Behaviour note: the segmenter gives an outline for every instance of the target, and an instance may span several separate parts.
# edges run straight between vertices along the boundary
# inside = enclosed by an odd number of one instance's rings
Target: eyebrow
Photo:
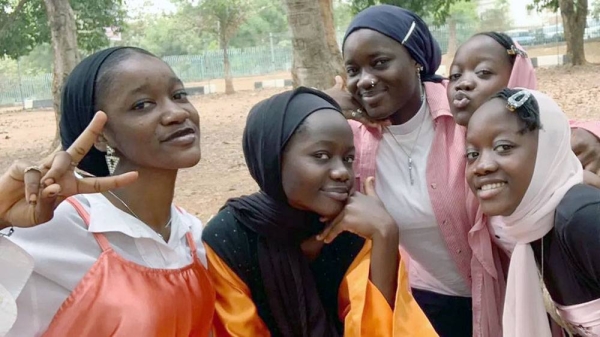
[[[178,85],[184,86],[184,85],[180,78],[176,77],[171,77],[169,81],[170,88],[171,87]]]
[[[321,140],[311,144],[311,146],[317,146],[321,145],[330,146],[337,146],[341,144],[337,142],[329,140]],[[355,150],[355,146],[354,145],[350,147],[349,146],[348,150]]]
[[[372,59],[377,57],[382,56],[393,54],[392,52],[386,51],[376,51],[378,52],[373,52],[367,55],[367,58]],[[355,62],[353,59],[350,59],[344,62],[346,66],[347,65]]]
[[[149,90],[150,86],[147,82],[129,91],[128,95],[132,95],[147,91]],[[177,77],[171,77],[169,80],[169,87],[173,87],[177,85],[179,85],[184,86],[183,82]]]

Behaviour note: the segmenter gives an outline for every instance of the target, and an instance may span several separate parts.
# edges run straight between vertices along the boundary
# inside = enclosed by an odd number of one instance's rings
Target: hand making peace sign
[[[59,151],[40,161],[36,164],[25,161],[16,161],[0,178],[0,229],[7,226],[30,227],[47,222],[53,217],[54,209],[65,199],[76,194],[96,193],[118,188],[134,182],[138,176],[137,172],[130,172],[115,176],[97,178],[93,177],[77,178],[75,174],[75,168],[91,148],[102,133],[107,117],[104,112],[99,111],[84,131],[66,151]]]

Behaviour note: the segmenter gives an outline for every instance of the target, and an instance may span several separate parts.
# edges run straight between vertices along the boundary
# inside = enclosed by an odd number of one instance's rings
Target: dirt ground
[[[290,74],[280,73],[257,78],[234,79],[234,84],[239,92],[233,95],[213,94],[205,96],[193,97],[192,101],[201,114],[202,146],[202,160],[196,167],[184,170],[180,173],[176,194],[176,203],[206,221],[219,209],[228,198],[250,193],[256,190],[256,185],[251,179],[245,166],[241,148],[241,137],[246,115],[250,108],[259,101],[285,89],[275,89],[251,90],[255,80],[290,78]],[[14,160],[22,158],[37,159],[48,150],[54,135],[55,125],[53,112],[49,110],[35,111],[9,110],[0,111],[0,172],[4,171]],[[595,104],[600,96],[600,65],[593,65],[578,67],[563,67],[548,69],[537,69],[540,90],[550,94],[558,101],[569,116],[578,119],[593,119],[600,120],[600,108]],[[600,62],[600,41],[586,46],[589,62]],[[530,55],[541,55],[556,54],[557,46],[529,51]],[[221,81],[217,81],[217,86],[222,85]]]

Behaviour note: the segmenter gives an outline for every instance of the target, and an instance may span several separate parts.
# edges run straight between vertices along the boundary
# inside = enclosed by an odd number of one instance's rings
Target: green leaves
[[[431,19],[434,25],[443,25],[451,13],[450,9],[452,4],[463,1],[471,1],[469,0],[352,0],[352,6],[354,13],[356,13],[370,6],[378,4],[386,4],[398,6],[412,11],[422,17]]]
[[[27,0],[18,12],[11,17],[12,10],[18,5],[18,0],[0,0],[0,27],[7,25],[0,33],[0,57],[4,56],[15,58],[28,54],[35,46],[50,42],[50,33],[46,11],[43,0]],[[125,15],[122,0],[70,0],[75,15],[78,33],[78,43],[82,51],[89,52],[97,50],[110,44],[104,33],[104,27],[114,26],[123,27],[123,19]]]

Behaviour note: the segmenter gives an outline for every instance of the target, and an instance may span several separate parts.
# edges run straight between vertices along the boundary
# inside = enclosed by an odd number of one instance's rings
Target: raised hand
[[[394,236],[398,239],[398,228],[394,221],[375,192],[374,177],[368,177],[364,183],[364,193],[356,192],[349,198],[345,207],[339,215],[329,223],[323,231],[316,237],[326,243],[332,242],[340,233],[348,231],[368,239],[372,239],[376,237],[381,237]]]
[[[382,127],[390,124],[389,120],[381,121],[370,120],[363,107],[359,104],[347,90],[344,80],[341,76],[335,76],[335,85],[331,88],[323,91],[330,96],[341,106],[344,116],[348,119],[355,120],[367,126],[381,130]]]
[[[571,140],[572,151],[575,153],[582,164],[584,169],[598,175],[600,174],[600,139],[590,132],[582,128],[572,129]]]
[[[16,161],[0,178],[0,229],[9,225],[20,227],[30,227],[47,222],[53,217],[54,209],[65,199],[76,194],[97,193],[121,187],[134,182],[137,178],[137,172],[130,172],[120,175],[108,177],[96,177],[76,178],[74,169],[91,148],[102,133],[107,117],[105,113],[100,111],[94,117],[90,124],[66,151],[59,151],[36,163],[24,161]]]

